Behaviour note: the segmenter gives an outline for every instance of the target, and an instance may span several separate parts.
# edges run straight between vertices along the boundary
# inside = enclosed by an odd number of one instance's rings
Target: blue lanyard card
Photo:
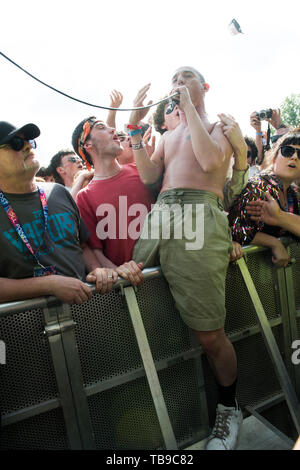
[[[34,270],[34,277],[38,277],[51,275],[58,274],[57,270],[55,266],[51,265],[52,266],[42,267],[35,267]]]

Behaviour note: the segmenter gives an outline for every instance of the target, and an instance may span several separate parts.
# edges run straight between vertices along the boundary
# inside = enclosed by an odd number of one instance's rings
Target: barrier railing
[[[6,365],[0,365],[1,382],[0,405],[2,412],[2,429],[1,448],[84,449],[169,449],[182,448],[207,436],[214,418],[216,385],[206,359],[192,332],[181,321],[161,270],[157,268],[144,270],[145,283],[135,289],[126,281],[119,279],[111,293],[106,295],[95,294],[91,300],[81,305],[65,305],[52,297],[0,304],[0,338],[6,346]],[[239,365],[238,399],[242,406],[259,416],[258,411],[285,398],[290,412],[293,431],[299,432],[299,367],[291,362],[291,343],[300,337],[300,294],[299,290],[300,250],[294,243],[288,247],[295,262],[284,269],[275,269],[272,264],[270,253],[261,247],[244,247],[244,259],[229,267],[226,285],[226,300],[227,316],[225,329],[236,349]]]

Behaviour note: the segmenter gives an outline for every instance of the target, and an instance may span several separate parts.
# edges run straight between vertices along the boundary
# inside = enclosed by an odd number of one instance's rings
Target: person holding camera
[[[300,132],[296,129],[280,137],[269,153],[272,160],[271,167],[268,171],[262,172],[250,179],[240,197],[236,199],[229,213],[229,222],[232,229],[232,238],[242,245],[252,244],[269,247],[272,251],[272,261],[276,267],[286,267],[290,260],[287,251],[278,237],[284,236],[300,237],[300,226],[299,193],[293,183],[300,178]],[[280,217],[269,219],[255,219],[256,212],[250,209],[254,202],[250,202],[266,198],[269,207],[271,199],[277,201]]]
[[[255,142],[258,150],[257,163],[260,167],[260,171],[264,169],[268,166],[268,161],[264,161],[264,155],[265,151],[270,149],[269,140],[273,143],[277,141],[279,137],[289,131],[289,128],[282,122],[280,109],[273,109],[269,108],[269,109],[259,111],[259,112],[254,111],[250,116],[250,125],[255,129],[256,135]],[[262,132],[262,122],[263,120],[267,121],[276,131],[275,135],[270,138],[270,132]]]

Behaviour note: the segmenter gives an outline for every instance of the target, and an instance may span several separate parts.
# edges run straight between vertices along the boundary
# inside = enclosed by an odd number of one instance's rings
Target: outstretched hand
[[[150,126],[145,133],[143,139],[144,144],[147,151],[148,156],[151,157],[155,150],[156,137],[154,136],[151,137],[152,131],[152,127]],[[149,144],[150,139],[151,139],[151,143]]]
[[[110,107],[119,108],[121,105],[123,101],[123,97],[122,93],[114,89],[111,93],[110,96],[111,101],[110,103]]]
[[[251,219],[258,222],[263,222],[269,225],[280,225],[279,221],[281,212],[281,210],[278,204],[274,198],[267,192],[264,195],[266,200],[260,200],[250,201],[245,208]]]
[[[150,88],[151,84],[150,83],[146,85],[141,89],[140,89],[133,103],[133,107],[143,107],[144,105],[143,103],[147,96],[147,93]],[[149,110],[149,108],[144,109],[136,110],[135,110],[131,112],[129,120],[130,125],[136,125],[145,117]],[[147,105],[149,105],[153,103],[153,102],[154,101],[150,100]]]

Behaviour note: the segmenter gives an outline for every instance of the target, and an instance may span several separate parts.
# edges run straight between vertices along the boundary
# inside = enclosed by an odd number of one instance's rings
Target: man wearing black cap
[[[39,163],[34,153],[36,147],[35,138],[41,134],[39,128],[33,124],[28,124],[18,129],[9,123],[2,121],[0,125],[0,286],[0,302],[24,299],[47,295],[53,295],[67,303],[81,303],[91,298],[91,291],[84,281],[96,282],[96,289],[102,293],[108,292],[117,278],[117,274],[114,270],[101,268],[93,254],[86,244],[89,234],[80,217],[77,207],[68,191],[63,186],[50,183],[36,185],[35,175],[39,168]],[[90,273],[86,278],[86,270]]]

